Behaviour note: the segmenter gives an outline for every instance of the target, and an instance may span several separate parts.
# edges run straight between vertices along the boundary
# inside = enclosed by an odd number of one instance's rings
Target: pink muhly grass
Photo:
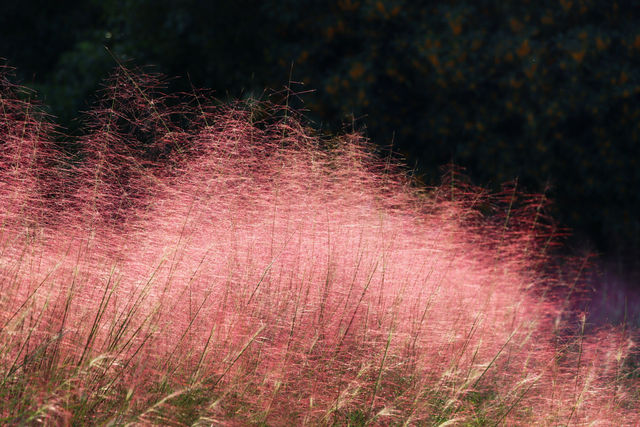
[[[24,225],[31,220],[31,225],[43,221],[44,205],[57,203],[51,196],[56,192],[55,183],[56,174],[55,169],[56,151],[50,140],[55,128],[38,105],[28,100],[34,95],[27,90],[12,84],[8,79],[10,70],[0,67],[0,169],[3,173],[0,177],[0,191],[2,195],[0,202],[0,229],[11,226],[8,222],[17,221]]]
[[[3,200],[20,200],[2,205],[0,329],[0,419],[6,423],[249,424],[402,424],[481,423],[527,425],[639,423],[635,331],[614,329],[585,333],[585,320],[574,325],[565,298],[576,298],[577,281],[565,281],[549,267],[554,231],[544,215],[545,198],[523,195],[513,186],[494,196],[468,184],[457,169],[450,168],[439,188],[418,191],[391,158],[379,158],[367,141],[355,134],[323,140],[292,113],[269,104],[216,106],[195,94],[189,105],[163,95],[158,78],[121,69],[108,85],[102,102],[88,114],[87,134],[79,140],[80,154],[72,169],[57,173],[55,203],[39,188],[51,188],[57,153],[51,149],[51,127],[29,113],[30,105],[2,92],[4,104],[1,176]],[[24,238],[26,218],[47,232]]]

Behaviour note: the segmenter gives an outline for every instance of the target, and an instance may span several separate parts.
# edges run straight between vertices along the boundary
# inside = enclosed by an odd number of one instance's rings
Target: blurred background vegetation
[[[90,105],[101,82],[116,66],[105,45],[119,58],[148,66],[175,79],[172,89],[191,91],[191,86],[212,88],[219,99],[262,97],[268,87],[279,91],[292,77],[294,90],[314,90],[303,95],[296,107],[304,107],[317,127],[332,132],[346,125],[364,131],[375,143],[401,153],[423,182],[433,185],[439,178],[438,166],[452,162],[464,167],[476,184],[495,188],[515,178],[524,190],[547,193],[554,201],[554,218],[575,232],[568,248],[596,250],[625,270],[638,270],[640,255],[640,6],[635,0],[617,1],[585,0],[463,0],[458,1],[372,0],[232,0],[205,2],[196,0],[61,0],[54,2],[27,0],[5,3],[0,18],[0,57],[16,69],[17,82],[32,87],[71,134],[79,125],[73,118]]]

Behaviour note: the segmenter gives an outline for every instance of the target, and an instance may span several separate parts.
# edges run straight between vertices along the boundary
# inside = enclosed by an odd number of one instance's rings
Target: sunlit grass
[[[493,196],[469,185],[452,168],[440,188],[418,192],[390,158],[379,159],[366,141],[354,134],[324,141],[272,105],[209,108],[202,98],[191,106],[169,107],[150,76],[135,76],[124,70],[111,82],[102,105],[91,113],[78,162],[61,166],[47,126],[4,82],[2,128],[0,270],[0,420],[3,424],[314,425],[635,425],[640,422],[636,332],[627,328],[586,331],[587,317],[569,311],[567,301],[579,295],[579,266],[567,281],[551,270],[548,249],[554,234],[544,218],[544,198],[519,195],[515,187]]]

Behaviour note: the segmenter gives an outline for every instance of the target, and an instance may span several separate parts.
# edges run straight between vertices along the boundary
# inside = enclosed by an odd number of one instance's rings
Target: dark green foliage
[[[336,423],[335,425],[345,425],[351,427],[361,427],[367,425],[368,417],[366,413],[360,410],[354,410],[343,415],[345,419],[340,423]]]
[[[75,115],[78,110],[84,108],[87,99],[98,86],[99,81],[108,74],[113,66],[113,62],[103,55],[104,49],[101,45],[94,46],[91,41],[99,30],[102,20],[97,2],[88,1],[64,0],[53,2],[35,1],[4,2],[0,16],[0,26],[2,33],[0,40],[0,58],[6,59],[8,64],[18,68],[16,71],[21,83],[27,83],[40,91],[44,101],[61,120],[68,123]]]
[[[334,129],[354,120],[376,142],[402,152],[427,184],[439,179],[438,166],[451,162],[464,166],[477,184],[498,186],[517,177],[521,186],[532,191],[546,191],[556,204],[555,216],[563,224],[573,227],[577,236],[614,257],[640,258],[640,106],[640,10],[634,1],[560,0],[521,1],[467,0],[443,2],[396,0],[333,0],[329,2],[280,0],[219,2],[148,0],[73,2],[69,0],[51,5],[41,2],[23,2],[4,11],[3,36],[0,40],[0,55],[16,66],[24,81],[40,89],[55,113],[68,123],[115,64],[103,46],[108,46],[117,57],[143,65],[151,64],[170,76],[190,76],[174,83],[174,89],[189,91],[192,85],[213,88],[219,97],[260,97],[265,88],[281,88],[288,80],[293,65],[292,79],[316,91],[302,97],[317,125]]]

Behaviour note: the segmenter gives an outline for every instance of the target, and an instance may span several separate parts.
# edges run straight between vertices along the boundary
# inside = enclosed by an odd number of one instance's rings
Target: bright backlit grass
[[[268,105],[213,107],[202,98],[176,107],[159,94],[155,79],[122,71],[112,80],[101,105],[90,114],[78,157],[70,160],[51,142],[51,129],[5,80],[2,91],[0,178],[0,423],[5,424],[85,425],[89,424],[228,425],[638,425],[640,404],[635,332],[621,327],[585,332],[586,317],[569,312],[570,300],[579,295],[579,265],[567,281],[552,269],[547,253],[553,235],[543,216],[544,198],[520,196],[514,188],[493,196],[467,184],[451,170],[440,188],[421,192],[411,186],[391,159],[378,159],[367,142],[355,134],[327,140],[316,136],[288,113]]]

